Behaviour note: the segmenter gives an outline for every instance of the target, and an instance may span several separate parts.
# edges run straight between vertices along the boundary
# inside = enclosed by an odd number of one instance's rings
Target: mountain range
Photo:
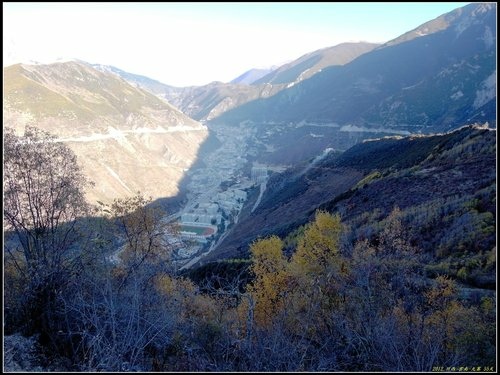
[[[212,120],[229,110],[258,99],[271,97],[280,91],[315,74],[325,67],[346,64],[362,54],[371,50],[378,45],[367,43],[345,43],[312,52],[282,66],[272,70],[257,80],[255,74],[262,74],[266,70],[254,69],[246,72],[229,83],[213,82],[203,86],[177,87],[169,86],[142,76],[135,75],[110,66],[94,65],[97,69],[113,72],[124,79],[137,85],[165,99],[192,118],[199,121]]]
[[[190,167],[196,156],[198,148],[207,135],[206,127],[188,117],[162,99],[125,81],[114,74],[97,70],[88,64],[79,62],[67,62],[45,65],[13,65],[4,69],[4,126],[10,126],[22,133],[26,125],[35,125],[51,133],[69,145],[76,154],[84,171],[97,185],[86,193],[91,202],[98,200],[109,202],[116,198],[132,195],[139,190],[156,198],[178,194],[178,184],[186,169]]]
[[[42,176],[18,163],[10,185],[10,212],[4,216],[5,290],[6,369],[13,371],[350,371],[442,371],[467,369],[494,371],[496,344],[496,216],[497,212],[496,49],[496,3],[472,3],[428,22],[384,44],[347,43],[314,51],[269,72],[249,70],[229,83],[215,82],[202,86],[176,87],[108,65],[69,61],[47,64],[20,64],[4,67],[4,125],[21,135],[29,124],[49,132],[74,151],[85,175],[96,184],[85,191],[89,204],[134,196],[138,192],[155,200],[142,208],[143,199],[115,203],[107,216],[64,220],[66,210],[75,211],[74,200],[61,194],[24,199],[15,178],[27,180],[22,189],[32,190],[31,182],[54,182],[54,172]],[[56,189],[67,187],[65,174]],[[158,203],[167,215],[153,208]]]
[[[77,154],[87,174],[93,176],[99,186],[88,197],[106,200],[140,190],[156,198],[172,196],[178,193],[178,183],[197,157],[199,147],[208,134],[207,128],[196,120],[207,122],[211,128],[223,124],[238,124],[242,126],[255,126],[254,155],[250,160],[263,163],[290,166],[310,160],[330,148],[340,152],[367,138],[396,134],[431,133],[451,130],[468,123],[488,123],[492,127],[496,127],[496,5],[491,3],[468,5],[434,19],[382,45],[366,43],[346,43],[312,52],[273,70],[250,84],[213,82],[205,86],[174,87],[144,76],[136,75],[111,66],[73,62],[34,65],[20,64],[4,68],[4,125],[16,127],[19,132],[26,124],[36,124],[68,143]]]
[[[354,126],[358,128],[388,128],[412,132],[428,132],[448,130],[466,123],[483,122],[496,123],[496,4],[470,4],[439,17],[343,65],[331,66],[267,99],[256,100],[224,113],[213,121],[221,123],[251,121],[255,123],[297,123],[301,121],[320,123],[336,123],[342,126]]]

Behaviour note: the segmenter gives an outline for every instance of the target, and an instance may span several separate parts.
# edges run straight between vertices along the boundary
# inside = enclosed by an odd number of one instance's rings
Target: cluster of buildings
[[[235,222],[247,198],[247,194],[245,190],[255,185],[265,182],[267,178],[267,168],[263,165],[254,165],[251,171],[251,176],[244,176],[242,170],[248,160],[244,157],[247,151],[247,138],[251,136],[251,129],[238,127],[220,127],[214,130],[222,146],[213,152],[204,159],[205,167],[190,172],[187,197],[189,202],[180,216],[181,234],[182,239],[194,240],[199,244],[188,249],[181,249],[178,254],[179,258],[188,258],[193,257],[200,252],[204,245],[212,239],[219,229],[223,231],[230,225]]]
[[[188,210],[181,214],[180,222],[181,226],[181,235],[185,238],[198,240],[199,242],[206,243],[208,238],[217,232],[218,227],[222,222],[224,217],[228,218],[236,212],[239,212],[247,198],[247,193],[239,189],[229,189],[225,191],[217,193],[211,202],[203,202],[198,204],[193,208]],[[209,229],[203,233],[196,233],[201,231],[192,232],[193,227],[198,228],[204,228]]]
[[[215,199],[219,206],[222,211],[228,216],[234,210],[240,211],[242,207],[247,198],[247,192],[243,190],[237,189],[229,189],[225,191],[217,193]]]

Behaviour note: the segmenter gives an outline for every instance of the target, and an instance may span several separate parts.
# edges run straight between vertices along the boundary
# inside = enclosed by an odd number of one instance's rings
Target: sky
[[[15,3],[3,2],[3,65],[7,66],[15,63],[34,61],[49,63],[61,59],[78,59],[93,63],[112,65],[128,72],[147,76],[169,85],[181,87],[207,84],[213,81],[228,82],[250,69],[281,65],[312,51],[346,42],[386,42],[443,14],[469,3],[445,2],[411,3],[267,3],[83,3]]]

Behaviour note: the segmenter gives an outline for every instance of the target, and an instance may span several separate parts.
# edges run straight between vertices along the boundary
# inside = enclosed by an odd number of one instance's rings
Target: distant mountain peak
[[[88,63],[80,59],[73,57],[58,57],[56,58],[51,58],[34,60],[32,59],[24,60],[20,60],[14,64],[8,64],[11,65],[19,64],[26,65],[48,65],[57,63],[61,63],[74,62],[87,64]]]
[[[254,84],[261,84],[265,83],[278,84],[294,84],[305,79],[309,78],[323,69],[330,66],[343,65],[355,59],[361,55],[370,51],[378,46],[378,44],[363,42],[347,42],[333,46],[320,49],[303,55],[297,59],[281,66],[258,80],[255,81]]]
[[[277,68],[277,66],[272,66],[274,67],[266,68],[257,68],[251,69],[245,72],[236,78],[230,81],[230,83],[234,83],[245,84],[249,85],[253,83],[271,72]]]

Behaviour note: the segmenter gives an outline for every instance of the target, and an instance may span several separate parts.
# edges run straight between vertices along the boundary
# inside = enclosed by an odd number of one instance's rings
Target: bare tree
[[[160,206],[156,205],[139,193],[132,197],[114,200],[110,205],[102,204],[100,235],[109,231],[112,237],[103,236],[87,253],[80,278],[71,286],[72,294],[66,296],[63,302],[69,317],[67,325],[62,332],[69,337],[77,338],[78,344],[74,347],[73,352],[82,369],[87,370],[121,371],[148,368],[148,353],[160,352],[171,340],[173,328],[180,313],[177,306],[169,301],[158,289],[158,283],[161,278],[168,278],[172,270],[170,257],[172,250],[171,241],[177,230],[177,226],[164,220],[166,214]]]
[[[22,280],[25,306],[35,315],[27,319],[42,319],[42,326],[44,318],[48,320],[51,310],[46,304],[54,303],[54,299],[68,279],[67,273],[71,271],[73,255],[77,254],[81,243],[80,219],[88,214],[90,206],[86,203],[83,190],[90,183],[79,168],[75,155],[67,146],[59,142],[50,134],[34,127],[27,127],[23,136],[17,136],[12,129],[6,129],[4,137],[4,228],[6,236],[6,259],[16,270],[18,279]]]

